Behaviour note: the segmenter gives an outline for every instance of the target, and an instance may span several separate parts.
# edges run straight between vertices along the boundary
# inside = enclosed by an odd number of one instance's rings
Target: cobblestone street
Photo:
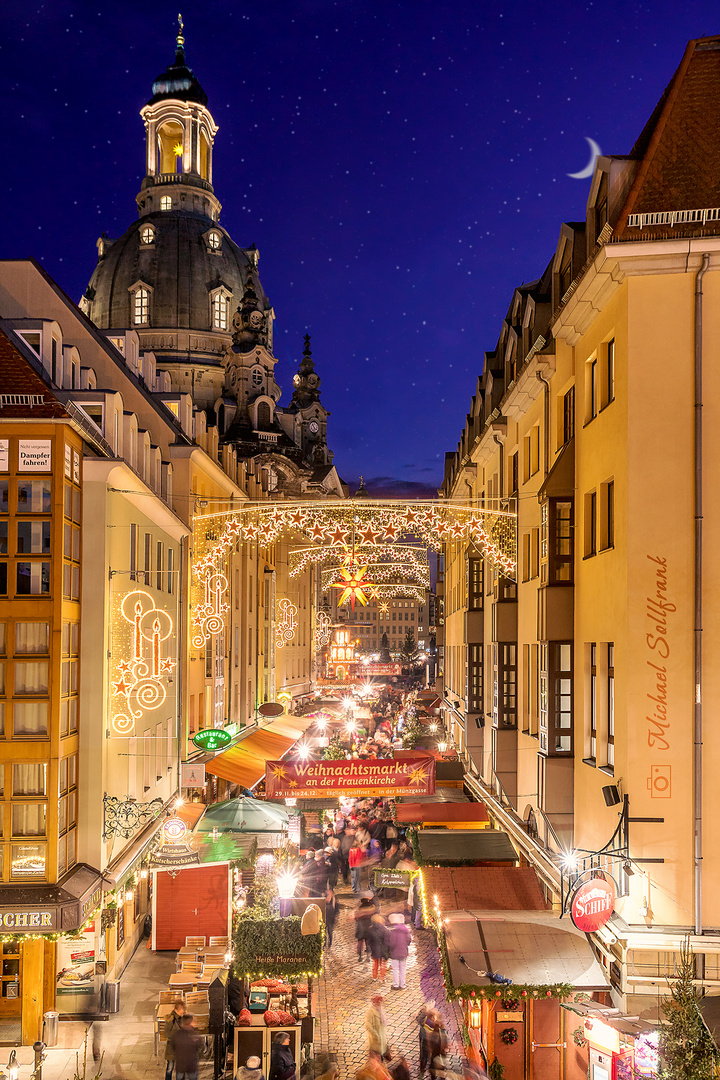
[[[324,976],[319,980],[315,1011],[317,1016],[315,1054],[328,1052],[336,1056],[340,1080],[352,1080],[355,1070],[365,1061],[367,1044],[363,1018],[373,992],[383,993],[389,1044],[406,1055],[413,1076],[417,1075],[419,1057],[418,1028],[415,1017],[423,1002],[433,1002],[443,1017],[449,1039],[448,1069],[455,1071],[459,1068],[463,1047],[458,1007],[447,1001],[443,986],[442,972],[434,936],[430,930],[414,930],[407,966],[406,991],[393,991],[390,964],[385,978],[373,982],[371,961],[357,962],[354,925],[347,916],[356,908],[357,900],[349,888],[340,885],[337,891],[339,907],[332,949],[326,953]],[[383,915],[400,907],[397,903],[383,901],[381,907]]]

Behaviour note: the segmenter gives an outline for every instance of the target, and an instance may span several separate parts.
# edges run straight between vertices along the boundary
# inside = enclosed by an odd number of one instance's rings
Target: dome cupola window
[[[221,288],[211,294],[211,320],[213,329],[217,329],[225,331],[228,329],[229,321],[229,309],[230,297],[227,291]]]
[[[150,246],[154,244],[155,238],[155,229],[150,225],[144,225],[140,231],[140,238],[142,246]]]
[[[220,251],[222,244],[222,237],[217,231],[211,230],[207,235],[206,239],[208,248],[213,252],[217,252]]]
[[[139,326],[149,325],[150,318],[150,300],[152,291],[150,287],[141,282],[130,289],[131,297],[131,309],[132,325]]]
[[[263,385],[263,374],[262,369],[258,368],[253,368],[251,375],[251,384],[254,389],[260,389]]]
[[[172,200],[169,195],[165,195],[160,197],[160,207],[161,211],[167,211],[171,210],[172,206]]]

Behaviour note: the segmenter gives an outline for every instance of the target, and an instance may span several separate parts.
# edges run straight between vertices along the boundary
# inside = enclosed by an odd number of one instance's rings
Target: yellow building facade
[[[448,544],[445,550],[445,722],[478,781],[475,786],[533,864],[557,906],[592,863],[614,879],[617,896],[613,920],[593,937],[618,1003],[634,1013],[663,995],[683,933],[690,932],[701,983],[708,989],[718,985],[720,949],[717,869],[714,858],[718,813],[714,781],[717,687],[715,623],[719,617],[714,556],[719,522],[714,477],[720,394],[715,365],[720,333],[720,239],[704,162],[693,148],[682,115],[696,108],[720,86],[715,40],[691,43],[667,95],[629,157],[597,159],[585,222],[562,226],[557,249],[540,279],[515,291],[495,350],[487,354],[458,449],[447,456],[444,494],[517,511],[517,580],[503,580],[474,549]],[[665,179],[675,167],[682,177],[671,190]]]

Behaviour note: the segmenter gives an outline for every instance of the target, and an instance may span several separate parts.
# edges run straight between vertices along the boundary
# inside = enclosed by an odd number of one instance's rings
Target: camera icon
[[[657,765],[651,766],[650,775],[647,779],[647,786],[650,792],[651,798],[671,798],[671,765],[667,765]]]

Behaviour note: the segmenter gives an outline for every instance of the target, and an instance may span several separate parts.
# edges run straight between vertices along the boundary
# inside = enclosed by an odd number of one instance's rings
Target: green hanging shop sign
[[[223,729],[204,729],[196,733],[192,740],[193,744],[199,749],[207,751],[215,751],[227,747],[232,740],[231,734]]]

